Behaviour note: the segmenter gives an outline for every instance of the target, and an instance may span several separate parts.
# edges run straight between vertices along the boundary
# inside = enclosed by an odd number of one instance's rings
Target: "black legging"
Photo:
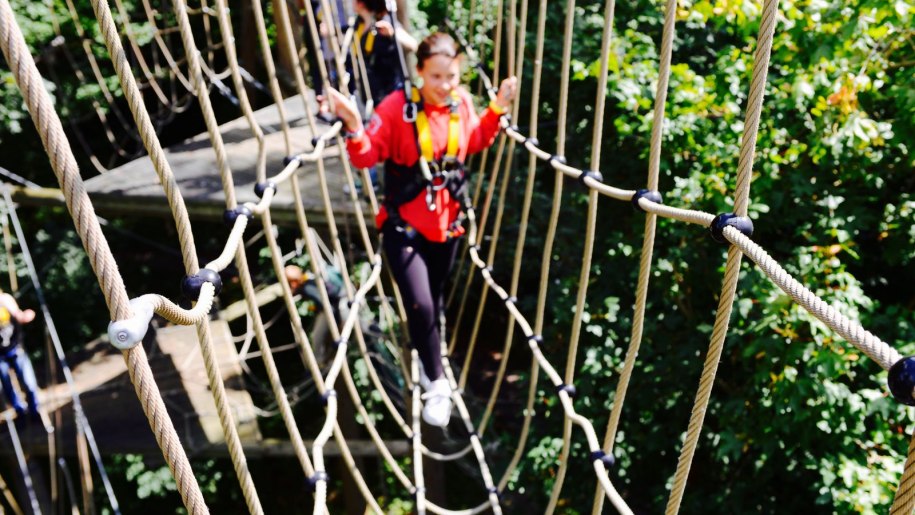
[[[435,380],[441,377],[443,373],[441,358],[441,337],[439,331],[439,314],[442,308],[443,291],[456,255],[458,239],[452,239],[444,243],[435,243],[429,241],[414,231],[408,234],[395,229],[392,223],[387,223],[383,228],[383,248],[400,291],[407,311],[407,320],[411,344],[417,349],[425,371],[430,380]]]

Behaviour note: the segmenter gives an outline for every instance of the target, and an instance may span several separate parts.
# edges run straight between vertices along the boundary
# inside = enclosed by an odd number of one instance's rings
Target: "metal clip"
[[[146,295],[130,300],[130,307],[134,314],[132,318],[123,320],[111,321],[108,327],[108,335],[111,344],[121,350],[128,350],[134,347],[142,341],[145,336],[154,313],[154,305]]]
[[[418,107],[414,102],[409,102],[404,105],[403,110],[403,120],[408,123],[415,123],[418,111]]]
[[[435,211],[436,207],[433,196],[433,188],[430,182],[426,189],[426,201],[429,211]]]

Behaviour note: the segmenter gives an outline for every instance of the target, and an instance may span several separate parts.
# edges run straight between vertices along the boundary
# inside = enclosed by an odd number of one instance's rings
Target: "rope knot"
[[[615,458],[613,454],[608,454],[601,450],[597,450],[590,453],[589,458],[592,462],[597,461],[601,461],[606,469],[612,468],[615,464]]]
[[[258,198],[263,198],[264,195],[267,189],[271,189],[276,192],[277,186],[273,181],[268,181],[256,183],[254,187],[254,192]]]
[[[186,298],[191,301],[195,301],[199,298],[202,285],[208,282],[214,285],[214,295],[218,295],[221,291],[222,285],[222,281],[218,272],[207,268],[202,268],[196,274],[185,276],[181,284],[181,291]]]
[[[574,385],[568,384],[561,384],[556,387],[557,395],[563,392],[565,392],[569,397],[574,399],[577,393],[577,391]]]
[[[631,201],[634,208],[638,211],[645,212],[645,210],[639,205],[639,199],[644,198],[656,204],[663,204],[662,194],[657,190],[639,189],[632,195]]]
[[[254,215],[252,210],[247,205],[240,205],[232,209],[225,210],[223,216],[223,220],[226,225],[233,228],[239,215],[240,216],[246,217],[249,221],[253,219]]]
[[[752,235],[754,229],[752,221],[748,216],[739,216],[733,213],[721,213],[715,217],[709,227],[711,237],[716,241],[722,243],[730,243],[723,234],[724,228],[728,226],[733,227],[748,237]]]
[[[316,471],[313,475],[307,478],[308,490],[314,493],[317,489],[318,482],[324,481],[326,484],[329,480],[329,475],[324,471]]]
[[[889,370],[887,380],[890,391],[898,402],[910,406],[915,406],[915,371],[915,356],[909,356],[901,359],[894,364]]]
[[[581,173],[578,178],[578,181],[583,187],[588,188],[588,186],[585,181],[589,178],[597,182],[602,183],[603,179],[602,175],[599,171],[595,170],[586,170]]]

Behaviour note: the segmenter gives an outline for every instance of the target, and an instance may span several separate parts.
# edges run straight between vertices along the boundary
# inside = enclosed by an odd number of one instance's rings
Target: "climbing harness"
[[[435,194],[439,191],[447,188],[453,198],[466,205],[466,176],[463,162],[458,157],[461,128],[459,111],[460,98],[457,92],[452,92],[450,104],[450,116],[448,124],[448,140],[445,152],[439,159],[435,159],[430,125],[424,109],[419,91],[414,86],[412,95],[407,105],[413,105],[416,113],[415,119],[413,123],[419,154],[417,162],[410,166],[402,165],[389,160],[385,164],[385,204],[391,217],[397,219],[396,212],[400,206],[412,200],[424,191],[426,204],[429,211],[436,211]],[[409,121],[405,116],[404,121]]]

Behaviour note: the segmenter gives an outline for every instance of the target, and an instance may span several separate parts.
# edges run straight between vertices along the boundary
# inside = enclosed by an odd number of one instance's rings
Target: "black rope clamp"
[[[561,384],[556,387],[557,395],[562,392],[566,392],[570,398],[575,398],[577,391],[574,385],[566,384]]]
[[[416,121],[417,116],[419,108],[417,104],[413,102],[407,102],[403,108],[403,120],[408,123],[412,123]]]
[[[215,296],[220,294],[222,286],[222,281],[218,272],[205,268],[201,268],[196,274],[185,276],[181,284],[181,290],[183,294],[188,300],[195,301],[199,298],[200,291],[204,283],[212,283],[215,291]]]
[[[292,156],[287,156],[283,158],[283,163],[284,167],[289,166],[289,164],[296,160],[298,168],[302,165],[302,161],[300,157],[298,155],[294,155]],[[313,142],[312,146],[315,146],[315,142]]]
[[[521,144],[526,147],[527,147],[528,143],[532,144],[535,148],[539,146],[539,141],[536,137],[532,137],[528,136],[530,137],[525,137],[525,141]]]
[[[891,366],[889,371],[887,380],[890,391],[898,402],[910,406],[915,406],[915,374],[915,356],[909,356],[901,359]]]
[[[255,194],[258,198],[262,198],[268,188],[276,191],[276,184],[272,181],[267,181],[265,182],[259,182],[255,184],[254,189]]]
[[[566,160],[565,156],[560,155],[556,154],[554,154],[550,156],[549,161],[551,164],[555,162],[563,165],[567,164],[567,160]]]
[[[330,397],[337,397],[337,393],[336,393],[335,389],[327,389],[321,396],[322,401],[323,405],[327,405]]]
[[[502,498],[502,494],[499,490],[497,486],[492,486],[487,488],[487,492],[490,494],[494,494],[498,497],[497,498],[501,500]]]
[[[248,218],[248,220],[252,220],[254,217],[252,210],[248,207],[244,205],[239,205],[232,209],[225,210],[223,216],[223,220],[226,225],[230,227],[234,227],[236,220],[240,215]]]
[[[631,199],[634,208],[638,211],[645,212],[639,203],[639,199],[644,198],[657,204],[663,204],[662,194],[656,190],[640,189],[634,193]]]
[[[589,457],[592,462],[600,460],[608,470],[612,468],[615,464],[615,457],[611,454],[606,454],[603,450],[598,450],[590,453]]]
[[[329,482],[329,477],[327,473],[323,471],[316,471],[313,475],[307,478],[308,487],[311,492],[316,491],[317,485],[319,481]]]
[[[585,183],[585,179],[589,177],[598,182],[603,182],[603,178],[601,173],[596,170],[589,170],[585,171],[582,171],[578,178],[578,182],[585,188],[589,187]]]
[[[543,339],[542,335],[538,334],[534,334],[528,337],[528,341],[537,344],[538,346],[542,344],[543,343]]]
[[[504,300],[505,304],[516,304],[518,300],[516,296],[510,296]]]
[[[716,216],[709,227],[711,237],[716,241],[722,243],[730,243],[723,234],[724,228],[728,226],[733,227],[748,237],[753,234],[753,224],[750,218],[745,216],[739,216],[733,213],[723,213]]]

